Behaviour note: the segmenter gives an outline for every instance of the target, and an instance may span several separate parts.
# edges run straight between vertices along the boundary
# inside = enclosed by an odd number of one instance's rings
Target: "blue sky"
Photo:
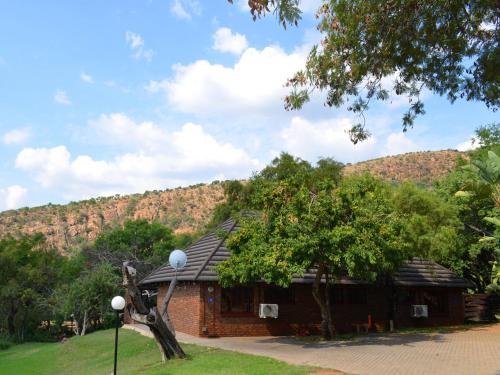
[[[311,103],[299,112],[285,112],[283,108],[284,81],[302,65],[310,47],[316,40],[314,12],[319,0],[302,0],[303,18],[301,25],[283,30],[272,15],[253,23],[243,0],[231,5],[225,1],[167,0],[111,0],[107,1],[2,1],[0,22],[0,210],[83,199],[94,196],[131,193],[230,178],[245,178],[265,165],[282,150],[314,162],[320,157],[329,156],[343,162],[354,162],[382,156],[413,151],[465,148],[477,126],[498,121],[498,115],[487,110],[483,104],[458,101],[452,105],[442,98],[426,93],[425,100],[427,114],[417,119],[414,129],[406,133],[401,132],[401,116],[406,107],[400,98],[372,106],[367,115],[367,123],[374,136],[362,144],[353,147],[344,131],[356,120],[344,109],[324,108],[321,93],[315,94]]]

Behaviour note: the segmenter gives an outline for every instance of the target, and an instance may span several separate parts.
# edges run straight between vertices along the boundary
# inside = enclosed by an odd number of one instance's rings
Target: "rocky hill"
[[[368,172],[373,175],[386,180],[398,182],[409,180],[421,185],[430,186],[432,182],[445,176],[454,169],[459,158],[467,158],[466,153],[461,152],[454,150],[445,150],[441,151],[414,152],[398,155],[385,157],[353,164],[346,165],[343,173],[348,174]]]
[[[0,236],[10,233],[15,236],[21,233],[41,233],[45,235],[49,243],[54,245],[64,253],[70,248],[81,243],[94,240],[103,229],[120,226],[128,219],[138,219],[143,218],[149,221],[158,221],[174,229],[176,233],[194,232],[203,228],[209,222],[214,207],[224,199],[222,183],[213,183],[209,185],[202,184],[184,188],[170,189],[163,191],[150,191],[140,194],[99,198],[70,203],[66,205],[55,205],[49,204],[45,206],[7,211],[0,213]]]
[[[150,221],[157,220],[174,229],[176,233],[191,232],[203,229],[210,219],[214,208],[218,203],[224,200],[222,184],[215,182],[208,185],[202,184],[190,187],[148,192],[125,196],[118,195],[111,197],[93,199],[70,203],[66,205],[50,205],[0,212],[0,237],[9,233],[15,235],[40,232],[45,235],[48,241],[63,252],[83,242],[94,240],[103,229],[122,225],[125,220],[143,218]],[[430,185],[433,180],[443,177],[455,167],[458,157],[463,154],[457,151],[418,152],[386,157],[345,166],[345,174],[369,172],[374,175],[390,181],[400,181],[410,180],[419,184]]]

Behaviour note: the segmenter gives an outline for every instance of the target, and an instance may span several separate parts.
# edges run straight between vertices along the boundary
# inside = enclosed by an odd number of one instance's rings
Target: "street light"
[[[116,296],[112,299],[111,304],[112,308],[115,310],[116,314],[116,319],[115,340],[114,365],[114,370],[113,375],[116,375],[117,365],[117,357],[118,335],[118,331],[120,320],[119,316],[119,312],[124,309],[125,305],[125,299],[120,296]]]
[[[171,252],[169,258],[169,264],[177,271],[181,270],[185,266],[187,261],[187,257],[185,253],[181,250],[177,249]]]

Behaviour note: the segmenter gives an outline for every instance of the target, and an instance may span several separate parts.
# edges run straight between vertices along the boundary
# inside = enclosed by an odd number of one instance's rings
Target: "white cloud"
[[[421,147],[407,137],[405,133],[401,131],[402,132],[392,133],[387,136],[384,148],[383,149],[382,156],[389,155],[394,155],[417,151],[421,150]]]
[[[0,188],[0,210],[4,210],[15,209],[20,207],[26,202],[27,189],[21,186],[17,185],[12,185],[5,188]]]
[[[104,85],[108,87],[114,87],[116,86],[116,82],[112,80],[106,80],[105,82],[104,80]]]
[[[130,31],[127,31],[125,35],[126,39],[126,41],[129,45],[131,49],[137,49],[143,47],[144,43],[144,39],[140,35]]]
[[[144,44],[144,38],[140,35],[131,31],[127,31],[125,34],[125,38],[126,42],[129,46],[132,52],[132,57],[135,59],[143,59],[149,62],[151,62],[155,52],[151,49],[145,49]]]
[[[305,13],[311,13],[315,14],[323,2],[323,0],[301,0],[299,6],[301,10]]]
[[[349,118],[335,118],[313,122],[301,117],[292,117],[290,124],[281,131],[280,135],[283,150],[300,157],[314,162],[321,157],[332,157],[337,160],[344,162],[351,162],[365,159],[375,151],[376,138],[372,137],[364,142],[354,145],[350,141],[346,132],[352,127],[353,123]]]
[[[202,126],[187,122],[178,130],[169,132],[159,125],[148,122],[137,123],[122,114],[103,115],[89,124],[90,128],[110,142],[117,142],[129,147],[127,152],[118,154],[110,160],[98,160],[88,155],[79,155],[74,158],[65,146],[49,148],[25,148],[16,157],[16,167],[31,173],[36,181],[44,188],[59,189],[66,199],[79,199],[99,195],[107,195],[119,193],[130,193],[209,181],[217,174],[223,174],[229,178],[243,178],[260,167],[259,162],[248,155],[246,151],[230,143],[219,140],[206,132]],[[134,143],[133,149],[129,148]]]
[[[247,40],[245,36],[241,34],[237,33],[233,33],[229,28],[225,27],[221,27],[213,34],[214,43],[212,47],[215,50],[222,52],[227,52],[232,53],[238,55],[242,53],[248,46]]]
[[[459,151],[468,151],[473,150],[479,147],[480,146],[478,142],[474,140],[474,137],[470,136],[472,137],[468,140],[460,143],[455,148]]]
[[[198,115],[217,114],[244,116],[250,113],[260,113],[265,110],[275,110],[282,107],[282,98],[289,92],[283,85],[289,77],[303,66],[306,56],[306,51],[298,51],[288,54],[277,46],[270,46],[260,50],[250,48],[246,49],[240,57],[239,61],[231,67],[211,63],[205,60],[200,60],[188,65],[177,65],[173,67],[175,74],[173,80],[151,81],[147,87],[151,92],[165,91],[170,106],[177,110]]]
[[[93,77],[91,75],[87,74],[84,72],[83,71],[80,75],[80,79],[84,82],[89,83],[93,83]]]
[[[165,81],[151,81],[146,85],[144,87],[145,90],[151,93],[157,93],[163,91],[167,91],[169,86],[168,81],[164,80]]]
[[[70,105],[71,103],[65,91],[63,90],[58,89],[55,94],[54,97],[54,101],[57,103],[64,105]]]
[[[151,149],[159,147],[168,141],[168,134],[159,126],[151,122],[136,123],[128,117],[120,113],[113,113],[111,114],[102,114],[98,119],[90,120],[89,123],[90,130],[94,132],[98,139],[102,139],[109,143],[121,145],[129,147],[132,146],[134,147]]]
[[[181,19],[190,20],[193,15],[197,16],[201,15],[202,11],[201,4],[196,0],[172,0],[170,10],[172,14]]]
[[[10,131],[9,131],[3,135],[2,140],[4,144],[12,144],[21,143],[25,141],[30,137],[32,133],[30,128],[21,128],[19,129],[14,129]]]

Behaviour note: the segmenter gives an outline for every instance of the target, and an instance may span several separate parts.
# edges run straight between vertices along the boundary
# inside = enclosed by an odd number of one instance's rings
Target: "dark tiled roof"
[[[227,235],[238,229],[234,220],[228,218],[219,228],[219,230],[212,232],[206,235],[187,248],[185,252],[187,256],[187,262],[185,267],[177,273],[178,280],[191,281],[214,281],[218,279],[215,271],[211,268],[218,263],[229,258],[229,252],[224,245],[224,241]],[[140,282],[141,285],[169,281],[175,276],[175,271],[168,263],[154,271]],[[220,228],[227,233],[227,234],[221,238]]]
[[[225,246],[225,240],[228,235],[238,230],[240,226],[232,219],[228,219],[217,230],[206,235],[185,250],[187,257],[187,262],[185,268],[177,273],[177,278],[181,281],[217,281],[218,277],[214,269],[217,264],[229,258],[230,252]],[[469,288],[475,285],[471,282],[457,276],[451,271],[431,261],[414,258],[403,265],[393,278],[396,285],[407,286],[437,286]],[[174,278],[175,270],[167,264],[154,271],[140,282],[141,285],[152,284],[167,282]],[[310,270],[301,277],[294,277],[291,282],[298,283],[313,283],[315,276],[315,270]],[[336,282],[339,284],[366,284],[366,282],[346,278]]]
[[[394,284],[401,286],[435,286],[446,287],[469,288],[473,288],[476,286],[470,281],[460,277],[455,274],[450,270],[432,261],[418,258],[414,258],[410,261],[407,261],[393,276]]]

